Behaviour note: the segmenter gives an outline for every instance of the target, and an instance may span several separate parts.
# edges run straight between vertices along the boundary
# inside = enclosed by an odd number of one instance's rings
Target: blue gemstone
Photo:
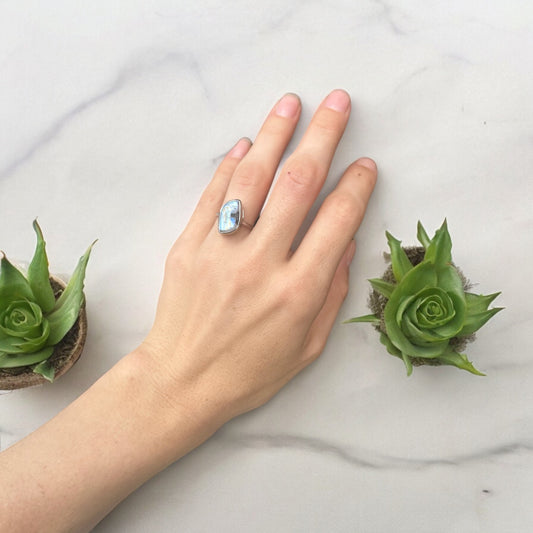
[[[228,234],[232,233],[238,229],[241,221],[242,207],[241,201],[237,199],[233,199],[224,204],[220,211],[218,227],[219,233]]]

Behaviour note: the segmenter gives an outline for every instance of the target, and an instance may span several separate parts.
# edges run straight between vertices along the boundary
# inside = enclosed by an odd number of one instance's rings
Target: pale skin
[[[266,203],[277,168],[302,112],[299,98],[289,93],[278,101],[266,119],[253,145],[243,138],[227,154],[203,194],[190,221],[168,255],[155,321],[144,342],[105,374],[79,398],[41,428],[0,454],[0,533],[88,531],[140,485],[205,441],[229,420],[266,402],[297,374],[318,357],[323,350],[348,289],[349,267],[356,248],[353,238],[363,218],[377,175],[376,163],[365,157],[352,163],[322,205],[298,247],[293,249],[294,239],[325,181],[334,154],[348,121],[351,106],[348,94],[336,89],[322,101],[296,150],[288,157]],[[242,201],[248,223],[258,222],[252,229],[241,227],[234,235],[219,235],[214,216],[224,202],[236,198]]]

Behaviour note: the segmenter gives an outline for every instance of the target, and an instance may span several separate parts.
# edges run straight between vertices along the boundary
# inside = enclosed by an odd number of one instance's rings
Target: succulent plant
[[[453,264],[451,254],[452,243],[445,220],[431,240],[419,221],[417,237],[422,247],[403,248],[400,241],[387,232],[386,236],[390,250],[391,267],[386,271],[383,277],[369,280],[373,290],[369,302],[373,314],[353,318],[345,322],[367,322],[373,324],[380,334],[380,339],[390,354],[402,359],[410,376],[414,365],[451,365],[478,375],[484,375],[475,368],[462,351],[467,343],[473,340],[474,333],[503,308],[487,308],[500,293],[496,293],[485,296],[469,293],[470,285],[458,268]]]
[[[0,369],[31,367],[35,373],[40,374],[48,380],[53,381],[55,371],[49,360],[54,351],[54,347],[62,340],[77,320],[84,298],[83,290],[86,267],[93,244],[86,251],[79,261],[66,287],[57,299],[51,284],[44,238],[40,227],[35,219],[33,226],[37,236],[37,243],[34,255],[28,268],[26,276],[8,260],[3,251],[0,263]]]

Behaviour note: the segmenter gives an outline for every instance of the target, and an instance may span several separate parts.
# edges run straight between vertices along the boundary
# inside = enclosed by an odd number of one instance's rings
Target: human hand
[[[327,196],[296,250],[292,249],[293,241],[325,181],[337,146],[345,129],[351,110],[349,95],[336,89],[320,105],[299,145],[283,166],[266,202],[275,173],[300,116],[301,105],[297,96],[287,93],[272,109],[252,146],[248,139],[241,139],[225,157],[202,196],[186,228],[169,253],[154,326],[138,351],[162,396],[201,421],[219,426],[233,417],[262,405],[322,352],[348,288],[349,265],[355,251],[353,237],[361,222],[377,176],[376,164],[370,159],[360,159],[349,166],[333,191]],[[216,216],[222,205],[230,199],[240,199],[245,210],[245,219],[253,228],[241,227],[232,235],[220,235],[217,228]]]
[[[268,116],[252,148],[248,140],[241,140],[226,156],[200,200],[188,226],[170,250],[154,326],[141,346],[118,362],[74,402],[41,428],[0,454],[0,517],[0,532],[33,532],[36,523],[42,531],[88,531],[127,495],[164,468],[196,447],[230,418],[261,405],[321,353],[348,288],[349,263],[356,248],[352,238],[362,219],[376,179],[376,165],[369,159],[358,160],[347,169],[334,191],[326,198],[298,247],[293,251],[293,241],[326,178],[335,151],[351,111],[347,93],[334,90],[320,106],[296,151],[288,158],[264,206],[279,162],[300,117],[300,102],[294,94],[283,97]],[[247,222],[252,223],[262,214],[254,228],[241,227],[232,235],[219,235],[215,222],[216,212],[228,199],[242,199]]]
[[[280,100],[268,116],[252,147],[247,139],[239,141],[221,163],[185,230],[169,252],[154,326],[141,346],[118,362],[74,402],[44,426],[1,454],[0,514],[4,519],[0,531],[33,531],[36,524],[48,531],[88,531],[125,497],[158,472],[200,444],[229,419],[262,404],[321,353],[348,289],[349,264],[356,248],[352,238],[360,224],[376,180],[376,165],[369,159],[358,160],[348,168],[331,194],[326,198],[297,248],[293,250],[294,240],[325,180],[334,154],[350,114],[349,96],[343,91],[333,91],[320,106],[296,151],[286,161],[271,192],[272,182],[283,153],[293,133],[301,111],[299,98],[289,94]],[[245,209],[245,220],[252,224],[262,213],[254,228],[242,227],[232,235],[220,235],[214,219],[222,204],[231,199],[240,199]]]

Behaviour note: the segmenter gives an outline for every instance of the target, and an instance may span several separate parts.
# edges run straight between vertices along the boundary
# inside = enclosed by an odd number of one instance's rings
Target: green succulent
[[[382,277],[369,280],[373,290],[369,303],[373,314],[353,318],[345,322],[368,322],[374,325],[380,334],[380,339],[390,354],[402,359],[407,369],[407,374],[411,375],[414,365],[451,365],[478,375],[484,375],[475,368],[464,353],[460,353],[467,342],[473,339],[473,334],[502,308],[487,308],[500,293],[496,293],[485,296],[468,292],[469,287],[464,277],[452,262],[451,252],[452,244],[445,220],[431,240],[419,221],[417,237],[423,247],[406,249],[401,246],[401,242],[387,232],[386,237],[390,248],[391,270]]]
[[[77,320],[84,298],[83,291],[85,272],[93,243],[80,259],[68,284],[56,301],[51,284],[44,238],[40,227],[35,219],[33,226],[37,236],[37,243],[34,255],[25,275],[10,263],[3,252],[0,264],[0,369],[31,367],[35,373],[40,374],[53,382],[55,371],[49,360],[54,351],[54,347],[62,340]]]

